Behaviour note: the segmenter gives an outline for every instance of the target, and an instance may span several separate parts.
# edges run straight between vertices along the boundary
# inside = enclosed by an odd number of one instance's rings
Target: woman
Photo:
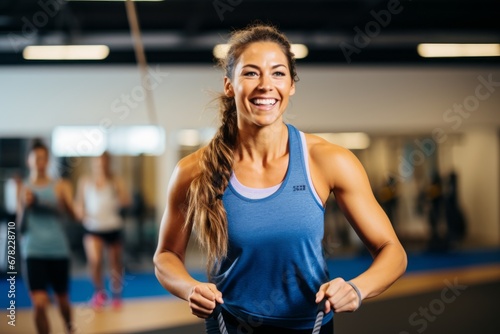
[[[130,198],[123,181],[111,173],[109,153],[105,152],[100,156],[92,159],[92,175],[83,177],[78,181],[76,204],[78,216],[82,221],[85,229],[84,246],[92,280],[95,291],[91,301],[91,306],[98,311],[105,306],[108,296],[104,287],[103,270],[103,252],[106,247],[108,251],[111,268],[112,307],[118,310],[121,306],[122,278],[123,274],[122,263],[122,219],[119,214],[120,209],[130,204]]]
[[[406,270],[406,255],[387,218],[372,194],[367,177],[359,161],[347,150],[329,143],[318,137],[300,132],[292,126],[283,123],[283,114],[295,89],[297,79],[293,55],[286,37],[272,27],[258,25],[234,33],[230,41],[230,49],[222,64],[225,71],[224,94],[220,99],[222,124],[210,144],[181,160],[176,167],[169,184],[167,206],[161,224],[158,247],[154,259],[156,274],[161,284],[173,294],[188,301],[193,315],[206,319],[207,333],[219,333],[216,320],[211,315],[217,304],[222,304],[222,311],[229,333],[243,332],[264,333],[312,333],[318,302],[326,299],[322,333],[333,333],[332,312],[353,312],[360,306],[362,299],[376,296],[385,290]],[[374,257],[371,267],[348,283],[340,276],[330,281],[322,252],[324,206],[331,191],[335,194],[339,205]],[[209,283],[201,282],[191,278],[184,265],[185,252],[191,231],[195,232],[208,254]]]
[[[70,249],[68,240],[64,230],[63,221],[64,214],[68,213],[73,217],[72,204],[73,206],[71,185],[66,181],[61,179],[57,180],[51,179],[47,173],[49,154],[48,148],[41,142],[35,141],[29,152],[27,163],[29,170],[29,179],[18,188],[18,210],[19,224],[22,236],[21,243],[21,249],[26,277],[34,312],[35,325],[38,333],[49,333],[49,323],[47,315],[47,309],[50,302],[48,291],[50,285],[53,289],[68,333],[71,332],[71,309],[68,291],[70,268]]]

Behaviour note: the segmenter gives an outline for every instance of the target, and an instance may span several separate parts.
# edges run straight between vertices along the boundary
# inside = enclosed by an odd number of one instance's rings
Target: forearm
[[[380,294],[390,287],[406,270],[407,262],[406,254],[402,246],[398,243],[388,243],[375,254],[373,262],[369,268],[364,272],[362,274],[351,280],[359,289],[362,295],[363,299],[374,297]]]
[[[184,264],[178,256],[174,252],[164,251],[166,252],[157,253],[154,258],[155,272],[157,278],[162,286],[168,291],[174,295],[182,299],[187,300],[194,286],[201,283],[191,277],[191,276],[186,269]]]

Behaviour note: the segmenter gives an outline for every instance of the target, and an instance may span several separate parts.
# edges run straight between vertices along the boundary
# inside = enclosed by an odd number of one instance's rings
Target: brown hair
[[[38,138],[36,138],[32,140],[28,153],[34,152],[35,150],[39,149],[44,150],[47,156],[49,156],[49,151],[48,146],[44,143],[42,139]]]
[[[228,236],[226,212],[222,200],[222,196],[229,182],[233,161],[233,152],[237,139],[238,132],[236,107],[234,98],[221,94],[219,98],[219,109],[221,125],[211,141],[205,148],[200,162],[201,172],[192,182],[188,193],[188,205],[186,225],[192,226],[202,247],[206,251],[208,259],[207,269],[210,274],[217,270],[221,260],[227,255],[228,247]],[[294,82],[298,81],[296,70],[294,55],[291,51],[291,47],[287,38],[273,26],[260,24],[255,24],[244,29],[233,32],[229,41],[230,47],[226,57],[219,60],[219,65],[224,71],[227,78],[233,79],[234,67],[241,55],[250,44],[257,42],[274,42],[280,47],[287,58],[291,77]]]

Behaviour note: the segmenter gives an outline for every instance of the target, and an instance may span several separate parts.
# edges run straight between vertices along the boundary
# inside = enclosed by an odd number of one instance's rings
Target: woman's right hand
[[[197,316],[197,317],[205,319],[211,316],[213,312],[216,307],[217,303],[223,304],[222,294],[217,288],[215,284],[209,283],[201,283],[194,286],[191,291],[188,297],[189,306],[191,309],[192,314]]]
[[[34,193],[29,189],[25,189],[24,194],[24,205],[27,207],[31,206],[34,204],[36,199]]]

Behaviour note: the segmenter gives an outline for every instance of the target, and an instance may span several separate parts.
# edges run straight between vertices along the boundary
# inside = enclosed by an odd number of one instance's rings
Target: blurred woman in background
[[[82,221],[85,230],[84,241],[84,246],[91,276],[95,291],[91,301],[92,307],[98,310],[105,306],[108,296],[104,287],[103,268],[103,252],[107,248],[111,270],[111,285],[112,307],[118,310],[121,306],[122,278],[123,274],[122,259],[123,245],[122,238],[123,221],[119,210],[130,205],[130,197],[123,181],[111,172],[109,155],[106,151],[100,156],[92,159],[91,176],[84,176],[79,180],[77,188],[76,207],[77,214]]]
[[[47,308],[50,302],[48,292],[49,285],[52,286],[68,333],[72,330],[70,301],[68,293],[70,266],[70,251],[69,242],[65,233],[63,222],[64,214],[69,214],[73,216],[73,195],[70,183],[62,179],[55,180],[48,176],[47,169],[49,158],[48,148],[41,141],[35,141],[29,152],[27,162],[29,169],[29,178],[18,187],[18,219],[22,237],[21,246],[25,276],[34,310],[35,325],[38,333],[49,333],[50,329],[47,314]]]

